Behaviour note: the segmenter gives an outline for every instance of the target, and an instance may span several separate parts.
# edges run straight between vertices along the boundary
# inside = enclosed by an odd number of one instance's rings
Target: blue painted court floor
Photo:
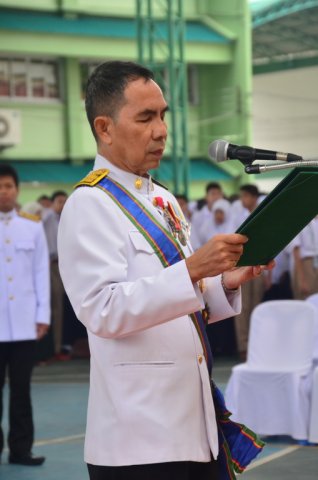
[[[41,467],[27,467],[7,464],[8,450],[3,452],[0,470],[0,480],[88,480],[88,476],[86,466],[83,460],[83,450],[88,390],[88,380],[89,362],[85,360],[76,360],[69,362],[50,365],[36,368],[33,380],[32,389],[33,406],[35,427],[35,442],[33,450],[34,454],[46,456],[46,461]],[[288,438],[268,439],[266,448],[241,478],[249,480],[318,480],[318,447],[301,447]],[[233,362],[227,361],[217,361],[214,368],[214,375],[218,384],[224,388],[229,375]],[[7,403],[8,391],[5,387],[4,398],[3,428],[7,432]]]

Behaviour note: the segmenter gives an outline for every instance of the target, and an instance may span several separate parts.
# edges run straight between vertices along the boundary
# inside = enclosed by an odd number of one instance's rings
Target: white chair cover
[[[318,366],[318,293],[316,294],[310,295],[310,296],[306,298],[306,301],[311,303],[311,304],[315,306],[316,310],[316,322],[314,340],[314,352],[313,354],[314,364]]]
[[[263,303],[257,306],[252,313],[248,350],[247,363],[241,364],[234,367],[226,391],[226,400],[228,409],[233,413],[233,420],[243,423],[261,435],[290,435],[293,439],[308,440],[310,401],[312,382],[312,366],[313,338],[315,322],[315,309],[309,302],[293,300],[277,300]]]
[[[318,443],[318,367],[315,368],[314,375],[312,393],[311,412],[310,416],[309,435],[309,441],[313,443]]]

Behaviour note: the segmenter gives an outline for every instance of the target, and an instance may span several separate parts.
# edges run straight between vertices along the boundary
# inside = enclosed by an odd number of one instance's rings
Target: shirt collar
[[[8,212],[0,212],[0,221],[5,221],[7,222],[11,220],[15,217],[17,216],[17,211],[14,209]]]
[[[121,169],[113,164],[108,160],[104,157],[97,153],[95,160],[93,170],[104,169],[109,169],[109,177],[121,184],[131,191],[142,194],[147,195],[154,190],[152,179],[150,175],[141,177],[139,176]]]

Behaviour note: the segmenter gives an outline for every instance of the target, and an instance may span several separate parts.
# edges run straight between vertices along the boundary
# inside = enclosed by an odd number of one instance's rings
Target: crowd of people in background
[[[318,292],[318,217],[316,217],[285,247],[275,259],[276,265],[274,269],[247,283],[242,286],[242,313],[233,319],[209,325],[208,330],[209,339],[215,355],[238,355],[242,361],[246,359],[250,319],[252,311],[259,303],[270,300],[287,299],[304,299],[310,295]],[[191,225],[191,243],[194,249],[198,249],[211,238],[215,235],[235,232],[266,196],[259,191],[256,185],[250,184],[242,185],[237,194],[227,199],[220,184],[213,182],[206,185],[206,198],[196,202],[189,201],[184,195],[177,195],[180,206],[185,217]]]
[[[251,312],[260,302],[277,299],[303,299],[312,294],[318,292],[318,216],[277,256],[275,270],[265,273],[242,287],[242,313],[234,318],[207,326],[208,334],[215,356],[239,356],[242,361],[246,356]],[[51,332],[39,343],[38,354],[38,361],[43,363],[52,360],[67,360],[75,356],[89,356],[85,330],[77,320],[65,293],[58,270],[57,239],[59,219],[64,205],[67,199],[67,193],[59,189],[50,196],[43,194],[36,201],[28,203],[20,207],[22,211],[37,216],[42,220],[47,240],[50,260],[51,296]],[[265,197],[258,189],[256,185],[250,184],[242,185],[238,193],[227,198],[218,182],[207,183],[205,198],[195,201],[189,201],[185,195],[176,195],[183,214],[191,229],[190,241],[195,251],[215,235],[235,232]]]

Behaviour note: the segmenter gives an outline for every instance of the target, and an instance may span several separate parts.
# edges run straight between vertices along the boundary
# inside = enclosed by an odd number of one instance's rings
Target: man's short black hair
[[[48,195],[44,194],[42,194],[42,195],[38,197],[37,202],[39,202],[43,200],[47,200],[51,201],[51,199]]]
[[[180,194],[175,194],[175,198],[178,200],[182,200],[186,202],[188,202],[188,198],[186,194],[182,193]]]
[[[64,196],[67,197],[68,195],[65,191],[59,190],[54,192],[53,192],[51,196],[51,201],[53,202],[56,198],[60,196]]]
[[[10,165],[4,163],[0,163],[0,177],[2,177],[7,176],[12,178],[13,179],[16,186],[17,188],[19,185],[19,179],[17,171]]]
[[[211,182],[206,185],[206,192],[207,194],[210,190],[215,189],[217,189],[221,191],[222,191],[222,188],[219,183],[215,182]]]
[[[86,88],[85,105],[87,117],[95,139],[97,139],[96,133],[94,127],[94,121],[97,116],[104,115],[116,118],[119,108],[124,104],[124,91],[128,83],[143,77],[146,82],[154,78],[152,71],[134,62],[125,61],[108,61],[98,66],[89,77]]]
[[[245,184],[240,187],[240,191],[248,193],[254,197],[259,197],[260,194],[258,189],[256,185],[250,184]]]

